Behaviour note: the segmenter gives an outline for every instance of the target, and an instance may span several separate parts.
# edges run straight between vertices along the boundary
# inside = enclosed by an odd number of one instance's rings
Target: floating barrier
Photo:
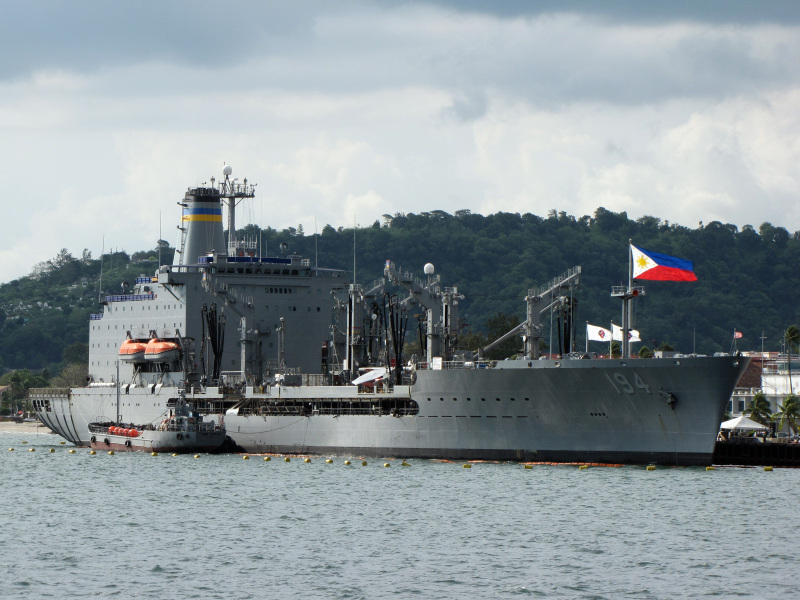
[[[467,463],[463,465],[463,468],[470,469],[472,468],[472,465],[468,463]]]
[[[652,471],[656,470],[656,469],[655,465],[648,465],[645,470]]]
[[[267,462],[271,461],[271,458],[268,456],[263,458],[264,461]]]
[[[348,460],[345,460],[344,463],[345,466],[348,466],[352,463]]]
[[[158,453],[154,451],[151,454],[151,456],[158,456]]]
[[[113,455],[116,453],[112,450],[110,450],[109,452],[108,450],[108,455]],[[69,451],[72,453],[74,453],[74,450]]]
[[[96,455],[96,451],[95,450],[91,450],[89,454],[92,455]]]
[[[249,455],[244,455],[243,458],[243,460],[248,460],[250,459]]]

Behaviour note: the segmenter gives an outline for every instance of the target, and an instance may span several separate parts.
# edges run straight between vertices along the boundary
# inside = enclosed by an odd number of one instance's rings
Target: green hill
[[[236,234],[261,241],[263,254],[279,255],[281,242],[288,244],[288,252],[302,255],[322,266],[352,270],[355,240],[357,282],[367,282],[381,276],[386,258],[421,276],[424,263],[433,262],[445,285],[456,286],[466,297],[459,307],[467,330],[486,332],[490,319],[500,313],[522,320],[526,291],[577,265],[584,267],[577,320],[608,327],[611,320],[620,323],[620,302],[610,297],[610,286],[627,282],[628,240],[645,249],[694,260],[697,283],[647,282],[646,295],[635,302],[635,324],[645,345],[656,346],[665,342],[681,351],[707,353],[729,350],[734,328],[745,335],[738,348],[760,349],[764,335],[764,349],[778,350],[785,327],[800,322],[800,306],[793,294],[800,288],[800,234],[765,223],[757,229],[714,222],[692,229],[647,216],[637,220],[599,208],[593,216],[576,217],[552,210],[547,217],[504,213],[482,216],[467,211],[385,215],[382,221],[356,231],[326,226],[318,236],[303,234],[302,228],[279,231],[249,226]],[[115,293],[138,276],[152,274],[158,266],[158,248],[129,255],[121,251],[95,259],[85,250],[79,259],[63,249],[54,259],[35,266],[31,275],[0,285],[0,372],[24,368],[55,373],[66,364],[82,360],[87,350],[89,313],[101,311],[98,302],[101,286],[104,293]],[[171,263],[173,250],[161,240],[162,264]],[[583,344],[583,328],[579,326],[578,339]]]

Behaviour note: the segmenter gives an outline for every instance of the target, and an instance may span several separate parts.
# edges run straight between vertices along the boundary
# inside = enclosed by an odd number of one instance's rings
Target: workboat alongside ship
[[[137,425],[121,423],[119,417],[114,420],[103,418],[89,424],[90,445],[93,450],[162,452],[184,453],[189,452],[211,452],[220,448],[226,440],[226,432],[224,424],[206,420],[180,397],[173,412],[156,424]]]
[[[103,298],[103,312],[90,317],[89,383],[82,388],[30,390],[39,420],[74,444],[88,446],[94,434],[88,427],[115,404],[119,389],[121,419],[129,423],[151,423],[166,418],[184,398],[211,421],[224,422],[227,434],[242,451],[431,458],[710,465],[723,412],[748,359],[736,356],[694,356],[657,359],[598,359],[574,350],[574,294],[582,272],[578,266],[525,295],[526,320],[500,339],[517,338],[524,349],[517,357],[496,361],[458,347],[458,304],[463,297],[455,287],[445,287],[430,264],[421,279],[386,260],[384,277],[367,285],[351,283],[344,271],[317,267],[299,256],[261,257],[256,240],[224,239],[223,204],[228,208],[228,232],[235,232],[235,208],[240,199],[253,197],[253,186],[232,180],[227,166],[221,183],[188,189],[183,200],[180,238],[173,266],[161,266],[153,277],[139,277],[131,293]],[[557,310],[565,324],[560,357],[540,357],[541,317]],[[423,357],[402,355],[408,309],[422,307]],[[629,302],[637,290],[613,294]]]

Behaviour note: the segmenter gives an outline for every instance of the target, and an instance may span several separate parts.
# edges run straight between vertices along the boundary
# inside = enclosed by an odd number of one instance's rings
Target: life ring
[[[125,442],[125,446],[127,447],[131,447],[131,442],[130,440],[126,440]]]
[[[177,439],[180,440],[184,439],[183,438],[183,435],[180,433],[177,434]]]

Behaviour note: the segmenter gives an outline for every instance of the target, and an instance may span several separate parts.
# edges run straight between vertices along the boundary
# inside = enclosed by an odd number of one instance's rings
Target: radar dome
[[[430,275],[434,274],[435,268],[434,270],[434,265],[431,263],[426,263],[424,267],[424,272],[426,275]]]
[[[223,169],[223,174],[226,176],[230,176],[232,173],[232,167],[229,165],[225,165]]]

